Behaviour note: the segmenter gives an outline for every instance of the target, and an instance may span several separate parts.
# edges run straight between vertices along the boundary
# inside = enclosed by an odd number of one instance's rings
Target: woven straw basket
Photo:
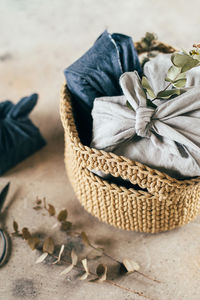
[[[102,221],[123,229],[144,232],[155,233],[170,230],[188,223],[200,213],[200,178],[179,181],[165,174],[150,168],[142,164],[114,154],[110,152],[100,151],[82,144],[79,137],[75,123],[74,114],[69,92],[66,85],[62,88],[60,108],[60,113],[65,135],[65,163],[68,176],[78,198],[85,209]],[[130,189],[107,181],[102,179],[91,172],[92,169],[99,170],[117,177],[119,176],[124,179],[128,179],[133,185]],[[163,43],[157,43],[154,48],[165,53],[172,53],[175,49]],[[143,50],[140,42],[134,44],[140,55]],[[137,184],[142,190],[133,188]]]

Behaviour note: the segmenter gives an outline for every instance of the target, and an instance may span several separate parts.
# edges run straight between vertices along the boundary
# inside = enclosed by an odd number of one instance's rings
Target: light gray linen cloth
[[[93,122],[93,135],[91,147],[111,152],[142,163],[152,168],[162,171],[175,178],[181,179],[196,176],[200,176],[200,68],[198,67],[187,72],[186,92],[175,98],[168,101],[156,100],[157,108],[147,107],[146,102],[146,96],[143,90],[140,79],[136,71],[124,73],[120,78],[120,83],[124,96],[104,97],[96,98],[92,112]],[[169,55],[161,54],[144,65],[144,74],[148,79],[155,93],[165,88],[166,84],[165,79],[167,71],[171,65],[170,59]],[[103,177],[108,176],[101,172],[93,171],[97,174]],[[133,110],[129,109],[126,104],[127,100],[133,108]]]

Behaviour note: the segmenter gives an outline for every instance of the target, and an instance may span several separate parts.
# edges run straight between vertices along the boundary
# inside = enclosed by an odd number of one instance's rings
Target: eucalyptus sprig
[[[188,53],[183,50],[180,52],[176,52],[171,55],[171,59],[172,65],[169,69],[166,76],[165,81],[170,83],[164,89],[155,94],[148,80],[144,75],[142,78],[142,85],[147,97],[147,103],[149,106],[149,99],[151,102],[157,99],[164,100],[173,98],[185,92],[185,87],[187,79],[186,78],[186,72],[200,65],[200,44],[196,44],[198,45],[193,45],[194,49]]]
[[[53,205],[46,202],[46,197],[42,200],[37,198],[34,204],[33,209],[37,211],[45,210],[51,219],[57,222],[52,226],[52,230],[58,227],[61,231],[65,231],[68,237],[77,237],[81,242],[83,247],[79,254],[76,253],[76,249],[73,248],[69,256],[66,250],[71,248],[71,240],[68,245],[64,239],[62,245],[56,245],[54,240],[51,236],[47,236],[39,234],[32,234],[30,230],[26,227],[19,230],[19,225],[15,220],[13,223],[13,227],[14,231],[12,235],[16,237],[19,237],[26,241],[30,248],[33,250],[37,249],[40,254],[34,263],[39,264],[47,262],[53,265],[62,265],[65,267],[59,274],[65,276],[74,269],[81,271],[78,278],[82,281],[87,280],[92,283],[106,283],[114,286],[128,292],[147,299],[154,300],[141,292],[136,290],[131,288],[131,289],[119,284],[112,280],[109,280],[107,275],[110,271],[110,267],[105,264],[98,263],[96,267],[96,272],[91,271],[92,264],[96,264],[99,258],[102,259],[105,257],[119,265],[118,271],[120,275],[130,275],[135,273],[146,278],[147,279],[160,284],[162,282],[144,273],[140,269],[140,265],[134,260],[129,258],[125,258],[121,261],[111,256],[102,248],[96,246],[93,241],[92,243],[85,232],[78,232],[73,229],[74,225],[68,221],[68,213],[67,209],[62,209],[58,214],[56,209]],[[57,251],[59,246],[59,252]]]
[[[141,39],[140,46],[143,50],[143,51],[147,51],[148,52],[152,50],[156,43],[157,39],[157,35],[154,33],[146,32],[146,35]]]

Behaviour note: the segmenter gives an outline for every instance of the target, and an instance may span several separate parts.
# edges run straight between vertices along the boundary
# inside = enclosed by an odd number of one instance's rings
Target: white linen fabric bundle
[[[187,72],[186,92],[170,100],[155,100],[156,108],[146,106],[146,96],[142,87],[140,78],[136,72],[128,72],[123,74],[120,78],[120,84],[124,95],[120,96],[95,98],[94,104],[92,112],[93,122],[93,135],[91,147],[111,152],[142,163],[152,168],[162,171],[175,178],[182,179],[196,176],[200,176],[200,67],[197,67]],[[165,79],[168,70],[171,65],[170,55],[164,54],[160,54],[144,65],[144,73],[153,89],[155,94],[164,89],[168,84]],[[106,177],[104,173],[95,171],[99,176]],[[128,108],[126,104],[127,100],[133,109]]]

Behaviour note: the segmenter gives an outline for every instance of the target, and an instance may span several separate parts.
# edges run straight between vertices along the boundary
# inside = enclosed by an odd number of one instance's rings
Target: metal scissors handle
[[[9,243],[8,240],[7,236],[5,232],[1,227],[0,230],[0,267],[5,262],[8,252]],[[8,194],[10,183],[8,183],[2,190],[0,193],[0,214],[3,207],[3,205],[6,199],[7,194]]]

